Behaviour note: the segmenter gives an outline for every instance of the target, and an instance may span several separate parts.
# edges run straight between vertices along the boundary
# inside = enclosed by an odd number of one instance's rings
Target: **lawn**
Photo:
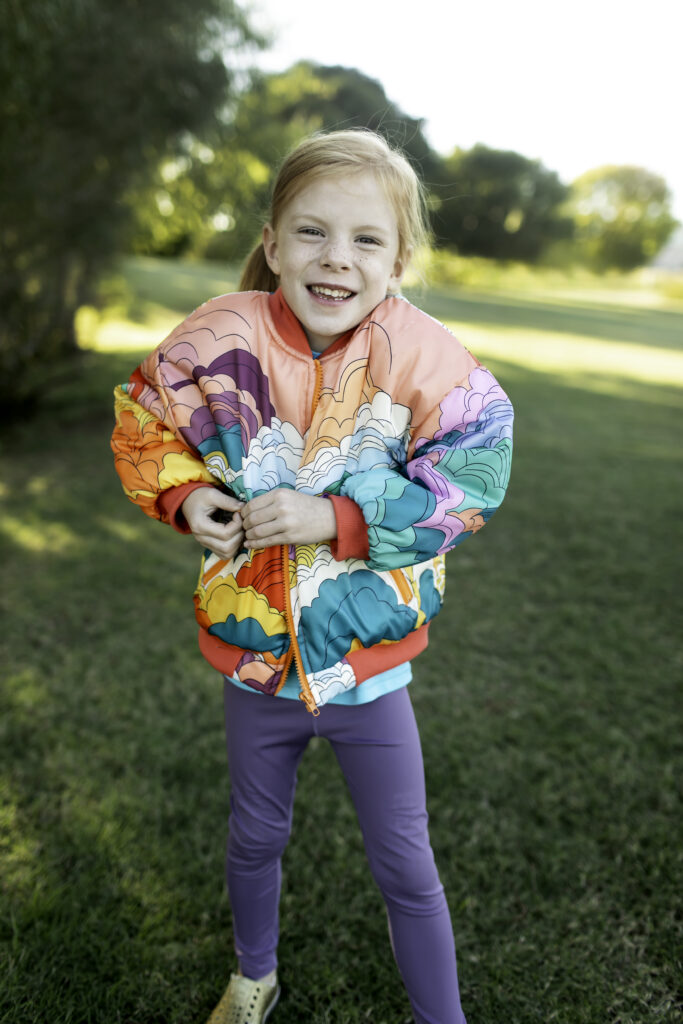
[[[513,479],[504,507],[484,531],[448,556],[448,596],[410,687],[423,738],[433,844],[452,912],[468,1024],[644,1024],[681,1021],[681,677],[681,386],[683,382],[683,314],[675,305],[650,307],[600,293],[530,294],[442,287],[415,297],[429,312],[449,324],[506,387],[517,410]],[[83,310],[78,324],[86,351],[79,372],[54,386],[40,414],[5,431],[2,448],[0,541],[3,568],[0,715],[0,1024],[203,1024],[233,967],[230,912],[223,886],[223,852],[228,806],[220,681],[197,652],[190,598],[199,554],[196,543],[146,519],[122,495],[109,453],[111,389],[185,312],[207,297],[236,286],[218,267],[130,260],[106,291],[106,308]],[[327,744],[312,743],[302,764],[292,840],[285,856],[280,973],[284,991],[273,1024],[401,1024],[411,1015],[391,957],[381,901],[369,876],[350,800]]]

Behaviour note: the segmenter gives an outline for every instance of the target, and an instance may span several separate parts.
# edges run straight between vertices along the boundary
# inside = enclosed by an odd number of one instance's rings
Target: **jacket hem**
[[[413,659],[427,647],[429,623],[425,624],[401,640],[387,644],[380,643],[371,647],[353,651],[344,658],[351,666],[359,685],[366,679]],[[205,628],[199,627],[199,646],[201,654],[222,675],[233,676],[244,653],[241,648],[227,644],[211,634]]]
[[[372,647],[356,650],[347,655],[345,660],[351,665],[359,685],[365,680],[397,666],[407,661],[411,661],[427,647],[429,623],[425,624],[401,640],[387,644],[377,644]]]

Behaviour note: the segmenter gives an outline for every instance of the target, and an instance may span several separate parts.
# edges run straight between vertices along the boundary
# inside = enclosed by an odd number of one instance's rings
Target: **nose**
[[[327,245],[321,255],[321,263],[324,267],[335,270],[346,270],[351,268],[351,257],[348,245],[341,241],[330,239]]]

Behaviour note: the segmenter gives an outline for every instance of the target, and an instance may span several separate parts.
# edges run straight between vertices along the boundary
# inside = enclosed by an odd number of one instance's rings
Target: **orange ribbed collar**
[[[269,310],[277,331],[288,344],[305,354],[311,354],[311,348],[302,325],[290,308],[283,295],[280,287],[275,292],[271,293],[268,298]],[[356,331],[355,327],[341,336],[328,348],[323,352],[323,356],[340,350],[346,345]]]

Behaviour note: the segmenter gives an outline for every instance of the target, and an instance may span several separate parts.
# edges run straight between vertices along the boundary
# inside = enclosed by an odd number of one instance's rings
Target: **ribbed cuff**
[[[367,560],[369,556],[369,543],[368,528],[360,508],[351,498],[327,494],[325,495],[333,504],[337,526],[337,538],[331,541],[330,545],[333,557],[338,560],[354,559]]]
[[[181,509],[183,502],[191,492],[201,487],[212,487],[213,485],[207,482],[198,481],[176,486],[162,492],[158,498],[156,504],[164,522],[168,522],[176,531],[186,535],[192,532],[187,523]]]

